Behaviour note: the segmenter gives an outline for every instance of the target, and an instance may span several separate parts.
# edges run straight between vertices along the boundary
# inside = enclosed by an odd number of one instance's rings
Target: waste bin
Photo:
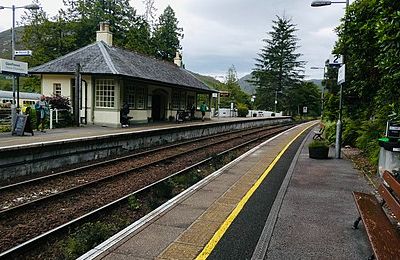
[[[386,133],[386,137],[379,139],[380,150],[378,168],[378,174],[382,177],[384,171],[386,170],[390,172],[395,176],[399,176],[400,172],[400,127],[399,123],[391,122],[389,121],[387,124]]]
[[[380,150],[379,159],[379,163],[378,167],[380,176],[382,177],[383,173],[385,170],[389,171],[395,175],[397,175],[400,171],[400,144],[399,140],[393,141],[392,142],[389,138],[385,137],[386,138],[380,138],[379,140]]]

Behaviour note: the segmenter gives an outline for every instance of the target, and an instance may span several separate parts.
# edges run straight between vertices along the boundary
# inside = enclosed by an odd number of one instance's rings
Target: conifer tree
[[[275,110],[275,100],[277,100],[276,111],[289,110],[288,104],[290,93],[293,89],[299,86],[303,77],[303,72],[304,62],[298,60],[302,54],[296,53],[298,39],[295,35],[296,27],[290,19],[278,17],[273,22],[272,31],[268,32],[269,38],[262,40],[265,44],[256,60],[255,68],[252,73],[253,78],[252,83],[257,86],[256,91],[257,98],[256,105],[262,109]]]
[[[180,41],[183,37],[183,29],[178,26],[178,21],[176,17],[173,9],[169,6],[167,6],[163,13],[159,18],[159,20],[155,28],[153,38],[153,43],[156,51],[155,56],[163,60],[172,61],[175,56],[176,51],[181,49]]]

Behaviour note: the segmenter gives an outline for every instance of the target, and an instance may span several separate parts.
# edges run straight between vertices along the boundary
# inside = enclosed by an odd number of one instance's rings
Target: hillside
[[[252,78],[251,74],[248,74],[241,78],[240,78],[238,82],[242,90],[246,93],[251,95],[255,93],[255,86],[248,82],[246,82]]]
[[[246,81],[251,79],[251,74],[248,74],[241,78],[240,78],[238,82],[240,86],[243,91],[249,94],[251,94],[255,93],[255,88],[257,87]],[[308,79],[310,80],[306,80],[315,84],[322,90],[322,80],[320,79]]]
[[[11,29],[1,32],[0,33],[0,58],[11,59],[11,37],[12,37],[11,33]],[[19,43],[21,39],[22,35],[23,27],[17,27],[16,30],[16,50],[23,49]]]
[[[192,72],[191,72],[194,76],[208,86],[213,89],[220,90],[220,87],[222,83],[214,78],[210,76],[207,76],[199,74]]]

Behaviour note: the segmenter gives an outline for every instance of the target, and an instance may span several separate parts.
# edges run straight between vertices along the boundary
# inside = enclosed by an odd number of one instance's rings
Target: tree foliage
[[[337,30],[339,39],[334,49],[334,53],[343,54],[345,58],[346,70],[346,81],[343,87],[343,92],[344,140],[365,150],[372,161],[376,162],[378,146],[376,138],[382,136],[387,120],[400,121],[400,41],[400,2],[387,0],[356,0],[347,8],[345,16]],[[327,95],[325,113],[332,120],[337,113],[338,107],[333,101],[336,97],[336,88],[328,89],[331,93]],[[329,80],[334,81],[335,73],[329,73]]]
[[[400,93],[399,85],[400,81],[400,2],[395,2],[387,0],[359,0],[352,3],[347,10],[345,17],[338,29],[339,40],[335,47],[334,52],[344,54],[346,66],[346,82],[344,86],[343,98],[346,118],[347,117],[353,120],[358,119],[367,120],[374,118],[384,121],[388,120],[388,115],[394,113],[393,108],[399,107],[400,103],[399,97]]]
[[[220,87],[216,88],[219,90],[225,91],[229,93],[229,97],[222,96],[220,99],[220,107],[229,108],[231,107],[231,103],[234,103],[234,106],[237,107],[242,106],[240,107],[245,107],[249,108],[250,106],[250,96],[243,91],[240,87],[236,70],[233,64],[228,70],[225,79],[224,83],[220,84]]]
[[[178,21],[172,8],[168,6],[160,17],[158,23],[152,27],[152,22],[155,10],[153,6],[154,1],[150,0],[144,1],[149,9],[144,16],[137,15],[136,11],[130,4],[128,0],[64,0],[65,9],[60,9],[56,16],[50,18],[42,9],[26,11],[23,20],[25,28],[22,40],[23,45],[27,48],[33,50],[34,55],[27,60],[31,66],[39,65],[92,43],[95,41],[99,23],[105,21],[109,23],[111,31],[113,34],[113,45],[145,54],[157,57],[172,62],[176,51],[181,49],[180,40],[183,36],[182,32],[183,28],[178,27]],[[37,0],[34,2],[39,4]]]
[[[261,50],[256,61],[255,68],[252,73],[254,80],[251,82],[257,86],[256,91],[257,98],[256,101],[257,106],[262,109],[273,110],[275,105],[275,96],[278,96],[277,110],[281,111],[284,110],[290,114],[294,113],[289,105],[290,92],[302,83],[304,62],[299,60],[301,54],[296,53],[298,39],[295,35],[296,27],[289,19],[277,16],[277,19],[273,21],[272,31],[268,32],[269,38],[262,40],[266,44]]]
[[[178,26],[178,21],[176,17],[173,9],[168,5],[159,18],[159,20],[155,28],[153,38],[153,43],[156,50],[155,56],[163,60],[171,61],[175,58],[176,51],[181,50],[180,41],[183,37],[183,29]]]
[[[50,18],[43,9],[26,11],[22,19],[24,29],[21,41],[23,48],[32,50],[34,56],[22,59],[32,67],[48,62],[94,42],[96,38],[96,32],[99,28],[99,23],[105,21],[110,23],[110,28],[113,35],[113,45],[172,62],[176,51],[181,49],[180,42],[183,36],[183,29],[178,26],[178,21],[172,8],[168,6],[160,17],[158,23],[154,25],[154,0],[145,0],[146,12],[144,16],[138,15],[136,11],[130,4],[128,0],[63,0],[65,8],[61,8],[56,16]],[[27,89],[41,90],[39,85],[32,86],[39,81],[32,79],[23,82],[29,83]],[[7,84],[0,83],[4,88],[8,88]],[[40,6],[39,0],[32,1]]]

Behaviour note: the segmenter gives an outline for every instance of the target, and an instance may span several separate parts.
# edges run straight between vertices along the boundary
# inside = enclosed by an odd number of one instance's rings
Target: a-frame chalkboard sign
[[[13,128],[12,135],[24,136],[24,131],[27,119],[27,115],[22,115],[18,114],[16,118],[16,121],[14,125],[14,130]]]

